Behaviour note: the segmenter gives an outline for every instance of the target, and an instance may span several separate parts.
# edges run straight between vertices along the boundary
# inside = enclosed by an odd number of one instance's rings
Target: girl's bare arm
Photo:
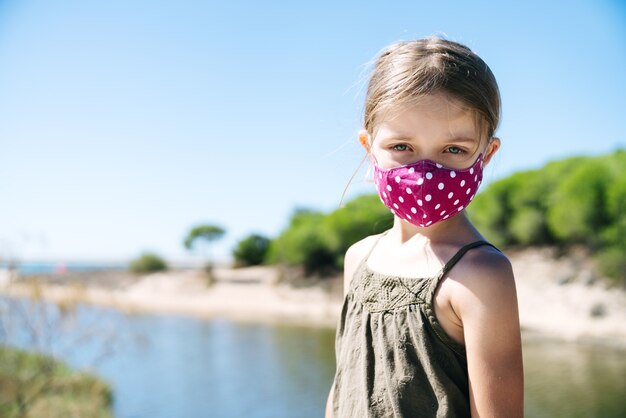
[[[332,384],[327,400],[325,411],[325,418],[333,418],[333,412],[332,407],[333,403],[333,399],[334,383]]]
[[[523,366],[517,298],[512,268],[507,258],[503,255],[492,252],[473,257],[473,261],[456,286],[453,308],[463,323],[463,332],[467,356],[472,417],[492,417],[523,418]]]

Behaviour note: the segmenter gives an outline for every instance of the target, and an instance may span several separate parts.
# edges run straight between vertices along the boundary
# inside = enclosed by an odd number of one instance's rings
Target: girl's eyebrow
[[[387,136],[383,136],[381,140],[386,141],[409,141],[412,139],[408,136],[403,135],[399,134],[397,135],[393,134],[391,134]]]
[[[471,136],[450,136],[445,138],[446,142],[461,142],[459,143],[468,142],[478,142],[478,138]],[[406,135],[400,134],[391,134],[387,136],[383,136],[381,140],[386,141],[411,141],[412,139],[411,137]]]
[[[479,141],[475,138],[473,137],[460,136],[462,137],[451,137],[447,138],[447,141],[456,142],[475,142]]]

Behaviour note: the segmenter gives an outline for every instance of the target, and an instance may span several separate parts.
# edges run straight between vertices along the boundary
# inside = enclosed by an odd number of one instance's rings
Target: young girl
[[[494,136],[500,113],[499,91],[494,77],[488,66],[468,48],[436,37],[390,45],[378,56],[369,84],[365,104],[364,127],[359,136],[372,165],[376,187],[381,200],[394,214],[394,225],[382,234],[365,238],[349,248],[345,256],[345,299],[336,339],[337,370],[326,408],[326,418],[405,417],[498,417],[515,418],[523,416],[523,373],[516,291],[511,265],[504,255],[481,236],[466,216],[465,209],[475,196],[482,179],[482,172],[500,146],[500,140]]]

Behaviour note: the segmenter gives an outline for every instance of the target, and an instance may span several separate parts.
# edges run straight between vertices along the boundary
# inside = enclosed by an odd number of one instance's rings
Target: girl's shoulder
[[[491,246],[485,245],[468,251],[448,273],[445,282],[452,292],[450,294],[453,307],[458,312],[467,312],[469,306],[474,311],[476,306],[480,306],[484,309],[493,313],[497,313],[517,306],[516,286],[511,263],[506,255]]]
[[[367,256],[382,234],[377,234],[366,237],[350,246],[345,254],[344,261],[344,294],[349,287],[352,278],[360,262]]]
[[[450,275],[454,280],[471,287],[483,284],[487,282],[495,280],[509,282],[513,282],[513,273],[510,261],[506,255],[494,247],[487,245],[482,245],[466,252],[463,256],[450,272]]]
[[[384,233],[379,234],[370,235],[351,245],[346,252],[346,258],[356,258],[361,259],[367,255],[376,243],[377,241]]]
[[[475,347],[476,341],[487,341],[484,337],[468,341],[468,336],[474,336],[487,329],[501,329],[503,321],[512,325],[518,322],[517,313],[517,295],[511,263],[505,255],[491,246],[483,245],[467,251],[443,276],[443,280],[439,284],[434,299],[435,311],[440,323],[449,336],[458,343]]]

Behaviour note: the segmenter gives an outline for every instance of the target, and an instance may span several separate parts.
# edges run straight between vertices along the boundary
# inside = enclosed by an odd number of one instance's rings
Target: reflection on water
[[[526,396],[525,408],[527,417],[546,417],[591,418],[626,417],[626,351],[596,345],[563,343],[525,335],[524,356]]]
[[[334,371],[334,331],[310,327],[242,324],[220,319],[204,320],[173,316],[125,315],[108,309],[81,307],[77,313],[76,327],[50,329],[49,341],[72,348],[63,352],[62,357],[76,368],[92,364],[100,349],[102,329],[114,329],[118,337],[111,357],[97,364],[97,372],[113,383],[115,399],[114,411],[117,418],[192,418],[196,417],[253,418],[310,418],[323,416],[324,406]],[[626,391],[626,352],[612,349],[556,342],[525,335],[526,417],[596,417],[609,418],[626,416],[623,395]],[[14,345],[29,347],[34,343],[22,332],[10,332],[0,337]],[[91,332],[90,337],[77,344],[85,328]],[[5,320],[13,315],[10,311],[3,314]]]

